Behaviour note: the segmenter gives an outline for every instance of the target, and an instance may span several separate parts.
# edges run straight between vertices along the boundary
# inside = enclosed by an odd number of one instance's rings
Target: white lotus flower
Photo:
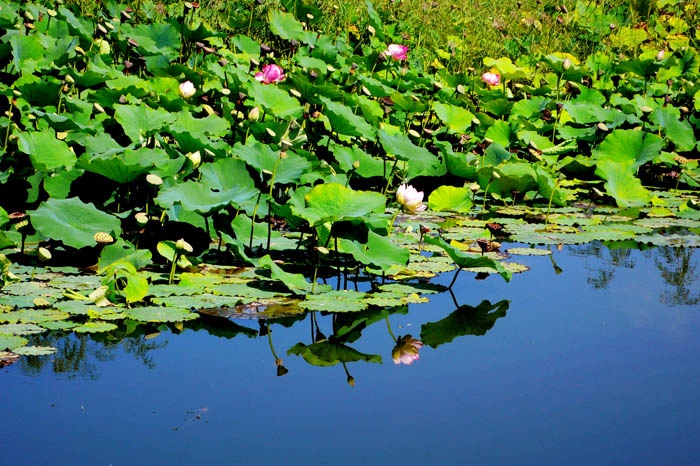
[[[197,152],[185,154],[190,160],[195,168],[196,167],[201,163],[201,155],[199,151],[195,151]]]
[[[186,98],[186,99],[191,97],[196,93],[196,89],[192,82],[190,81],[185,81],[179,85],[179,89],[178,90],[181,97]]]
[[[424,193],[418,191],[410,185],[402,184],[398,189],[396,193],[396,198],[406,211],[410,213],[415,213],[427,209],[427,206],[423,202]]]

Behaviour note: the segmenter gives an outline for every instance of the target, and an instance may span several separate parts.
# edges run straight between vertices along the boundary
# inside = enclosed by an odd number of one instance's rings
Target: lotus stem
[[[462,269],[463,268],[459,267],[458,268],[448,288],[450,291],[452,288],[452,287],[456,281],[457,278],[459,274]],[[483,253],[482,254],[483,256]]]
[[[385,317],[386,322],[388,331],[394,342],[397,343],[397,340],[392,331],[388,317],[389,316]]]
[[[547,212],[545,218],[545,227],[548,223],[548,218],[550,211],[554,193],[559,184],[559,179],[557,179],[553,188],[550,194]]]
[[[387,236],[390,236],[392,232],[395,220],[400,210],[401,209],[397,209],[392,218],[388,228],[388,232]]]
[[[259,204],[261,197],[262,192],[259,192],[252,218],[251,231],[249,244],[249,248],[252,249],[253,238],[254,234],[254,230],[255,220]]]
[[[179,259],[180,255],[179,251],[176,251],[171,265],[171,269],[170,271],[168,284],[170,285],[173,283],[176,267],[176,265]]]

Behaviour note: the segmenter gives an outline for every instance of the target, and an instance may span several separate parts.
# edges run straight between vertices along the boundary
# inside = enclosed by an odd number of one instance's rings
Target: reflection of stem
[[[274,349],[271,337],[271,327],[269,324],[267,328],[268,340],[269,344],[273,357],[277,360],[279,359],[277,355],[276,354],[275,349]]]
[[[451,288],[448,288],[448,290],[452,298],[454,305],[455,303],[456,308],[458,308],[460,307],[457,301],[456,297],[453,292]]]
[[[554,269],[554,270],[557,275],[562,273],[563,271],[555,262],[553,258],[553,254],[549,254],[550,260]]]
[[[397,342],[397,340],[393,333],[391,328],[390,325],[388,317],[389,316],[385,317],[385,318],[387,325],[388,330],[391,336],[395,343]]]
[[[458,268],[453,278],[453,279],[448,288],[449,289],[451,290],[452,287],[456,281],[457,278],[461,270],[461,267],[458,267]],[[482,254],[483,256],[483,253]]]

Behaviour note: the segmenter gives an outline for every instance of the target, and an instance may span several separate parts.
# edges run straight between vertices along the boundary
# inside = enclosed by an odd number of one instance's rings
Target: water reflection
[[[365,331],[374,324],[387,325],[385,350],[377,351],[390,356],[394,363],[410,365],[419,359],[424,345],[433,348],[452,342],[459,337],[470,335],[481,336],[490,331],[499,319],[505,318],[511,303],[507,299],[494,302],[484,300],[477,304],[459,304],[450,290],[454,305],[453,310],[440,319],[424,323],[420,326],[420,334],[394,334],[391,321],[408,314],[409,305],[356,312],[332,313],[316,311],[289,316],[263,319],[245,319],[229,310],[203,312],[198,319],[176,324],[152,324],[128,320],[118,323],[118,328],[111,332],[91,334],[69,334],[57,331],[27,337],[30,345],[52,346],[58,349],[54,355],[41,357],[22,357],[16,363],[23,374],[32,375],[49,370],[69,378],[78,377],[93,379],[99,377],[102,364],[115,358],[119,353],[128,354],[147,368],[155,367],[154,352],[167,346],[167,339],[152,340],[154,336],[164,333],[174,338],[184,331],[202,332],[221,339],[260,338],[267,340],[276,376],[284,376],[299,359],[317,368],[342,365],[348,385],[356,384],[349,365],[356,362],[383,363],[382,355],[362,352],[357,349]],[[697,264],[694,249],[662,247],[636,251],[618,242],[610,247],[598,242],[586,245],[567,247],[562,254],[585,258],[586,281],[594,288],[608,288],[621,270],[644,266],[658,275],[664,285],[659,294],[659,301],[669,306],[700,304]],[[299,341],[290,347],[280,348],[280,337],[292,328]],[[559,254],[556,260],[571,270],[574,265]],[[556,273],[566,274],[553,258],[549,256]],[[247,321],[255,325],[241,325]],[[538,263],[544,268],[547,263]]]

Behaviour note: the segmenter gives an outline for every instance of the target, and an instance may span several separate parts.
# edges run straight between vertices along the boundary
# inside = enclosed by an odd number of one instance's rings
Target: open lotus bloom
[[[424,193],[418,191],[410,185],[402,184],[398,189],[396,193],[396,197],[398,201],[407,212],[414,213],[425,210],[427,207],[423,202]]]
[[[407,60],[407,55],[408,47],[396,44],[390,44],[387,50],[383,52],[385,57],[391,57],[395,60]]]
[[[196,92],[196,88],[195,87],[191,81],[185,81],[179,85],[178,92],[182,98],[189,98],[193,96]]]
[[[269,84],[279,82],[283,80],[285,76],[281,67],[275,64],[263,66],[262,71],[257,73],[254,78],[264,84]]]
[[[498,86],[500,83],[500,75],[496,73],[487,72],[487,73],[482,74],[481,80],[490,86]]]
[[[419,351],[423,344],[422,342],[414,338],[410,335],[406,335],[399,338],[395,346],[392,351],[392,359],[395,364],[402,364],[411,365],[415,360],[419,359]]]

